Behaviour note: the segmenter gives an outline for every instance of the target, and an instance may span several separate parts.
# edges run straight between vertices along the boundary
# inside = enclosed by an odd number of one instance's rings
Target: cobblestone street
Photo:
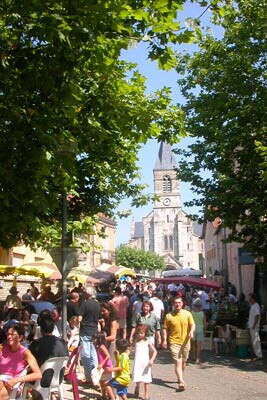
[[[168,351],[161,351],[158,355],[155,365],[153,367],[153,384],[151,384],[150,397],[151,400],[165,400],[170,399],[191,400],[195,399],[208,400],[258,400],[267,399],[267,364],[260,364],[249,362],[249,360],[240,360],[233,356],[216,356],[210,352],[206,352],[205,357],[205,361],[201,366],[191,363],[187,367],[185,378],[187,386],[186,391],[180,392],[176,391],[177,386],[174,373],[174,369]],[[101,399],[100,394],[95,391],[84,386],[80,391],[80,396],[81,400],[92,399]],[[65,399],[73,399],[70,385],[65,385]],[[134,398],[134,384],[129,387],[129,398]]]

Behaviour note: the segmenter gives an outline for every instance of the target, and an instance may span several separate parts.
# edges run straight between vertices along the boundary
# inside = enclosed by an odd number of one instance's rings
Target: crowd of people
[[[202,363],[202,351],[206,331],[212,332],[212,342],[216,353],[231,351],[231,347],[236,330],[249,330],[255,361],[263,358],[259,333],[261,310],[254,294],[250,294],[248,302],[242,293],[237,299],[235,288],[229,284],[227,292],[201,289],[179,284],[157,284],[151,281],[122,282],[118,280],[109,285],[109,291],[104,295],[91,286],[84,287],[80,284],[69,291],[67,306],[67,342],[62,339],[62,324],[60,307],[54,303],[56,298],[49,285],[40,293],[34,284],[20,297],[16,288],[12,287],[3,307],[0,334],[1,349],[0,364],[0,400],[8,399],[13,388],[25,382],[32,382],[41,379],[40,368],[48,358],[68,356],[79,349],[80,360],[84,370],[85,382],[99,386],[103,399],[115,400],[114,389],[120,398],[127,400],[127,388],[132,380],[135,384],[135,396],[149,399],[149,385],[152,381],[152,368],[159,350],[169,348],[174,365],[174,370],[177,380],[178,390],[182,391],[186,389],[184,374],[188,358],[197,363]],[[30,303],[37,301],[41,304],[52,304],[50,308],[43,309],[38,315],[31,310]],[[131,354],[134,360],[132,369],[130,361]]]

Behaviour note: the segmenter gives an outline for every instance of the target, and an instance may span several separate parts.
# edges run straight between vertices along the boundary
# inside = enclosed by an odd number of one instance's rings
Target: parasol
[[[60,279],[61,275],[57,268],[54,264],[38,263],[30,263],[28,264],[24,264],[20,266],[6,265],[0,265],[0,276],[17,275],[28,275],[43,278],[56,279]]]
[[[91,271],[87,271],[89,270],[81,267],[76,267],[78,268],[73,268],[69,273],[67,277],[67,279],[70,279],[75,280],[83,284],[90,281],[90,283],[95,284],[99,284],[100,282],[100,280],[90,277],[90,275]]]
[[[108,272],[114,275],[115,275],[116,278],[119,278],[123,276],[127,276],[136,277],[136,275],[135,271],[130,268],[122,266],[118,266],[104,263],[97,267],[98,272],[99,271]]]
[[[167,278],[176,277],[189,276],[193,276],[200,277],[202,274],[203,273],[199,270],[194,269],[190,268],[183,268],[181,269],[170,270],[164,271],[162,273],[162,277]]]
[[[187,284],[198,287],[206,287],[210,288],[217,289],[217,290],[221,288],[221,286],[218,282],[204,278],[188,277],[171,277],[167,278],[157,278],[153,279],[154,282],[170,284],[168,283],[178,283]]]
[[[58,280],[62,278],[62,276],[59,270],[55,264],[53,263],[37,262],[33,262],[35,263],[30,263],[24,264],[18,268],[24,268],[29,269],[30,272],[32,269],[36,269],[43,273],[44,277],[53,280]]]

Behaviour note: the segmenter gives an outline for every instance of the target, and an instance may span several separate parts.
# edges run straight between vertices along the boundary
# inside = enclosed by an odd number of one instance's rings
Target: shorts
[[[110,372],[103,372],[102,376],[101,374],[100,382],[106,382],[111,380],[112,378],[112,373]]]
[[[151,335],[153,336],[147,336],[147,339],[149,343],[150,344],[154,346],[155,344],[155,335]]]
[[[189,342],[185,344],[173,344],[175,343],[170,344],[170,349],[173,360],[177,361],[181,359],[186,361],[188,359],[190,348],[190,342]]]
[[[226,343],[226,342],[225,338],[220,338],[216,337],[214,338],[213,339],[214,343]]]
[[[113,379],[108,382],[108,385],[116,389],[116,391],[119,396],[126,395],[127,395],[128,391],[128,390],[127,386],[121,385],[118,381],[117,383],[116,379]]]
[[[125,318],[121,319],[118,320],[119,325],[119,329],[126,329],[127,327],[127,323]]]

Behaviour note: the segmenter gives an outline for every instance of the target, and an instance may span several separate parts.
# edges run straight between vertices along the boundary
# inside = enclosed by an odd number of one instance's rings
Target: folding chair
[[[78,378],[76,373],[76,369],[78,364],[80,353],[80,347],[76,347],[72,352],[67,363],[66,367],[68,371],[66,375],[65,374],[65,379],[69,381],[72,385],[74,400],[80,400],[79,395],[78,382]]]

